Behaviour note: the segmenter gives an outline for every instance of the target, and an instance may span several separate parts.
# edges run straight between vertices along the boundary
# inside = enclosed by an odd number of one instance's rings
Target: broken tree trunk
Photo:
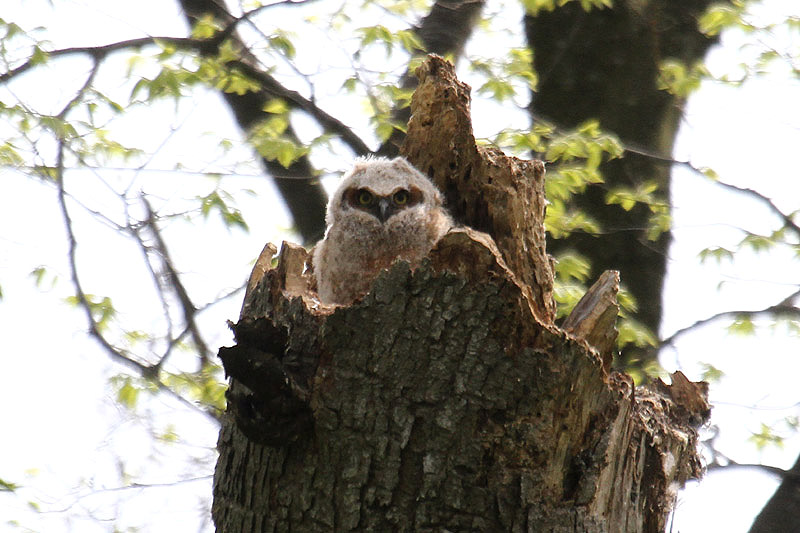
[[[275,269],[268,268],[276,248],[267,246],[252,274],[239,322],[234,327],[237,345],[219,351],[232,385],[218,445],[220,454],[215,475],[213,513],[217,531],[228,533],[263,531],[473,531],[662,532],[678,486],[700,473],[695,427],[708,415],[702,389],[676,373],[673,384],[634,389],[631,379],[604,366],[617,278],[606,276],[571,321],[569,333],[553,325],[552,271],[544,249],[544,165],[506,157],[496,149],[475,148],[469,117],[469,88],[456,80],[451,64],[432,55],[419,70],[420,85],[412,101],[412,117],[402,153],[441,187],[456,219],[469,226],[449,232],[417,270],[400,261],[378,278],[371,292],[348,308],[322,305],[316,300],[308,269],[309,255],[299,246],[284,244]],[[599,352],[590,342],[605,344]]]

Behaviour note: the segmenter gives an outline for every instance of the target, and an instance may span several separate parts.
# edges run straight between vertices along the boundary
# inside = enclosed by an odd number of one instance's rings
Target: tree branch
[[[476,20],[485,4],[485,0],[439,0],[434,3],[428,15],[423,18],[417,27],[412,28],[425,47],[425,52],[444,56],[451,55],[457,59],[461,54],[472,32]],[[388,139],[379,148],[376,153],[388,157],[393,157],[397,155],[405,137],[403,132],[395,128]],[[410,89],[417,86],[417,78],[414,72],[407,71],[400,80],[399,85],[405,89]],[[392,116],[393,120],[399,123],[407,123],[410,116],[410,107],[404,107],[393,111]]]
[[[688,161],[682,161],[656,154],[647,150],[623,143],[624,148],[626,152],[634,153],[641,156],[670,165],[681,166],[689,169],[696,173],[705,177],[721,187],[748,195],[766,205],[777,217],[781,219],[785,227],[789,228],[799,239],[800,237],[800,224],[796,223],[792,218],[775,205],[771,199],[755,190],[750,188],[737,186],[708,176],[702,169],[697,167]]]
[[[145,207],[147,215],[145,225],[150,231],[154,240],[155,250],[161,258],[163,268],[182,310],[185,326],[191,335],[201,361],[202,366],[208,363],[211,353],[200,332],[195,319],[197,310],[181,280],[179,275],[172,262],[165,242],[162,237],[156,221],[157,217],[150,204],[145,197],[141,195],[141,200]],[[158,365],[162,363],[164,359],[162,358]]]
[[[56,167],[59,171],[56,178],[59,205],[67,233],[68,245],[68,260],[71,279],[79,306],[85,313],[89,327],[90,336],[97,341],[112,360],[132,369],[139,375],[149,380],[156,385],[159,391],[167,393],[184,405],[203,414],[215,423],[219,423],[218,417],[213,413],[199,407],[182,396],[158,379],[158,365],[148,365],[137,360],[129,353],[112,345],[101,332],[100,327],[93,315],[91,305],[83,289],[78,273],[76,257],[77,241],[74,233],[72,221],[66,203],[66,194],[64,186],[63,161],[63,140],[59,139],[57,149],[57,162]]]
[[[64,139],[60,135],[57,139],[56,152],[55,177],[58,203],[67,234],[68,250],[68,262],[70,273],[70,278],[74,288],[78,305],[85,313],[89,327],[90,336],[95,339],[113,360],[132,369],[138,374],[154,383],[160,391],[166,392],[185,405],[205,415],[215,422],[219,423],[217,416],[211,412],[200,408],[164,384],[158,377],[158,367],[141,362],[125,351],[112,345],[103,334],[98,323],[95,319],[91,304],[84,290],[78,273],[77,260],[77,242],[70,213],[66,201],[67,195],[65,187],[64,154],[66,148]],[[81,88],[59,113],[57,117],[63,120],[69,112],[81,99],[86,91],[90,86],[99,68],[99,60],[95,60],[94,67]]]
[[[787,316],[800,318],[800,309],[792,304],[792,301],[800,295],[800,289],[786,298],[780,303],[758,310],[727,311],[718,313],[706,318],[698,320],[690,325],[679,329],[661,341],[658,347],[659,349],[665,346],[672,345],[677,338],[682,335],[709,323],[720,319],[727,318],[747,317],[752,318],[760,315],[769,314],[777,316]]]
[[[241,73],[261,84],[263,90],[269,93],[271,97],[283,99],[292,107],[303,111],[317,120],[320,125],[324,130],[337,134],[341,139],[356,155],[363,156],[373,153],[367,144],[346,125],[317,106],[315,102],[304,97],[297,92],[284,87],[268,74],[241,60],[233,60],[226,64],[232,67],[239,69]]]
[[[708,472],[725,470],[730,469],[757,469],[777,476],[783,479],[794,479],[800,481],[800,474],[795,473],[776,467],[764,464],[750,463],[740,463],[728,459],[728,464],[723,464],[715,462],[706,466]]]

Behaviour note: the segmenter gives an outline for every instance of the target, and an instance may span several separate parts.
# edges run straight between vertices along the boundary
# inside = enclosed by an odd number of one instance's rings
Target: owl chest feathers
[[[422,213],[420,209],[411,208],[392,216],[382,223],[367,213],[353,216],[336,227],[331,227],[331,232],[344,243],[351,254],[368,262],[384,259],[390,262],[399,257],[408,260],[413,260],[415,256],[429,251],[438,236],[433,226],[430,214]]]
[[[376,159],[359,162],[334,195],[328,208],[328,230],[323,241],[318,244],[314,254],[314,268],[321,302],[348,305],[369,291],[375,279],[383,269],[388,269],[397,259],[408,261],[413,268],[417,266],[453,223],[442,206],[440,195],[431,182],[403,159],[391,160]]]

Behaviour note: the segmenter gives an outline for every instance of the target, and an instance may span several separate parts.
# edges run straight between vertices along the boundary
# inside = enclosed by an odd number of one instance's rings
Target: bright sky
[[[0,465],[0,478],[25,486],[15,495],[0,492],[0,532],[12,519],[33,530],[99,532],[138,526],[152,532],[214,530],[207,520],[217,430],[203,418],[162,398],[144,401],[138,416],[116,405],[108,380],[121,371],[87,336],[84,317],[62,302],[71,293],[64,234],[54,190],[7,169],[0,169],[0,326],[4,346],[0,352],[0,423],[5,430]],[[244,148],[223,156],[216,148],[215,135],[237,140],[241,137],[215,94],[203,91],[177,109],[169,102],[144,109],[114,126],[124,142],[154,147],[169,139],[151,166],[165,169],[176,157],[193,169],[236,162],[240,175],[224,179],[223,186],[233,192],[253,231],[223,230],[215,222],[173,223],[165,231],[177,263],[186,271],[189,288],[200,304],[242,281],[264,243],[286,237],[287,218],[283,209],[268,200],[276,195]],[[705,247],[738,241],[737,227],[766,232],[772,219],[758,203],[722,190],[685,169],[674,170],[675,243],[671,250],[665,305],[664,335],[722,310],[759,308],[776,302],[798,286],[797,264],[785,255],[746,255],[732,264],[698,264],[697,253]],[[800,188],[794,158],[800,142],[800,108],[797,104],[798,83],[782,72],[737,88],[707,83],[691,99],[676,149],[675,158],[714,168],[724,181],[758,189],[786,209],[800,209]],[[736,460],[789,467],[800,452],[800,439],[790,435],[783,449],[771,448],[759,452],[745,440],[765,422],[770,424],[798,411],[795,377],[800,374],[800,342],[765,326],[755,338],[727,336],[722,322],[683,336],[661,361],[669,371],[680,367],[692,378],[699,378],[698,361],[713,364],[727,375],[712,387],[713,423],[721,427],[717,447]],[[5,0],[0,17],[26,27],[43,26],[54,47],[105,43],[143,35],[184,35],[178,7],[157,0],[111,3],[95,0],[33,1]],[[158,326],[158,317],[142,306],[153,296],[142,290],[143,274],[128,267],[142,261],[136,249],[73,208],[80,244],[80,267],[89,292],[112,295],[125,320],[144,329]],[[711,474],[682,493],[675,519],[674,532],[745,531],[778,482],[757,471],[734,470]],[[87,65],[76,60],[48,73],[46,79],[28,75],[11,89],[51,111],[72,95]],[[143,172],[136,179],[136,188],[162,197],[160,207],[181,208],[183,198],[211,191],[214,182],[172,173]],[[230,343],[224,320],[237,317],[241,295],[203,314],[201,321],[212,347]],[[68,174],[70,188],[104,211],[122,216],[111,195],[97,193],[97,178],[88,172]],[[708,60],[714,73],[730,72],[739,61],[744,36],[729,32]],[[476,98],[473,112],[478,136],[497,130],[500,106]],[[486,54],[514,38],[498,31],[491,42],[470,42],[470,51]],[[119,65],[102,74],[124,102],[131,88],[114,81],[127,67]],[[800,13],[794,0],[767,1],[774,16]],[[173,427],[181,441],[171,445],[155,444],[149,435]],[[342,171],[350,161],[345,152],[322,162],[331,170]],[[35,287],[29,271],[43,264],[50,269],[42,288]],[[300,64],[311,73],[324,60],[310,53]],[[323,106],[338,95],[332,90],[319,96]],[[355,113],[347,116],[359,129],[368,127]],[[41,514],[27,508],[28,498],[40,502]],[[132,178],[122,173],[114,184],[121,186]],[[132,483],[153,487],[119,489]],[[460,76],[470,82],[470,73],[461,68]],[[9,97],[0,87],[0,101]]]

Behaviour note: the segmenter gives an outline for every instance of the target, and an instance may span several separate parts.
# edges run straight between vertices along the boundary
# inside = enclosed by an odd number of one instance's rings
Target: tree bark
[[[626,146],[669,158],[677,133],[683,100],[658,88],[659,66],[664,59],[676,58],[690,65],[703,58],[713,41],[699,32],[696,19],[710,4],[710,0],[656,0],[647,2],[619,1],[611,8],[584,9],[576,1],[550,11],[524,17],[527,41],[534,53],[534,65],[540,79],[531,104],[532,119],[550,121],[563,128],[571,128],[590,119],[599,119],[602,128],[619,136]],[[575,196],[575,205],[599,222],[603,231],[598,235],[575,233],[564,240],[552,240],[548,245],[553,253],[573,248],[591,260],[594,278],[608,268],[620,271],[622,280],[640,305],[636,317],[654,332],[658,332],[662,311],[662,293],[670,234],[665,232],[653,242],[647,238],[650,209],[642,204],[627,212],[619,206],[606,204],[606,191],[617,186],[633,187],[650,179],[659,185],[658,200],[668,205],[670,166],[661,160],[628,151],[623,158],[607,162],[600,167],[606,183],[587,187],[586,193]],[[629,348],[620,364],[643,363],[642,357],[655,357]]]
[[[461,56],[486,0],[441,0],[434,3],[428,15],[421,20],[419,25],[414,29],[417,36],[423,44],[427,53],[443,56],[452,55],[456,60]],[[389,138],[380,147],[376,153],[382,156],[391,158],[397,156],[405,138],[405,133],[398,129],[394,129]],[[417,78],[412,71],[407,71],[398,84],[405,89],[411,89],[416,88]],[[395,121],[401,123],[407,123],[410,117],[410,107],[401,107],[394,110],[392,116]]]
[[[232,383],[218,446],[220,454],[215,474],[213,516],[218,531],[228,533],[262,531],[662,531],[674,498],[674,488],[700,473],[695,426],[709,414],[702,387],[675,376],[671,387],[660,383],[636,390],[625,374],[605,372],[599,353],[585,340],[554,327],[548,301],[549,262],[531,266],[545,250],[533,247],[527,264],[520,259],[521,247],[542,238],[543,205],[541,163],[517,161],[493,150],[466,149],[458,143],[438,161],[424,149],[439,127],[443,136],[465,127],[458,139],[469,139],[468,87],[456,82],[452,66],[434,56],[420,69],[421,83],[412,103],[413,117],[404,149],[413,162],[428,162],[436,180],[476,192],[498,186],[497,197],[515,190],[532,196],[522,201],[503,204],[512,214],[477,210],[487,200],[468,196],[460,201],[462,219],[483,220],[486,234],[464,226],[447,234],[418,269],[400,261],[378,278],[371,292],[350,307],[321,305],[315,298],[305,249],[285,243],[275,269],[268,269],[275,248],[267,246],[252,275],[239,322],[233,326],[238,344],[219,352]],[[529,226],[497,228],[523,215],[535,215]],[[475,185],[464,186],[464,168]],[[448,177],[438,172],[455,164]]]

